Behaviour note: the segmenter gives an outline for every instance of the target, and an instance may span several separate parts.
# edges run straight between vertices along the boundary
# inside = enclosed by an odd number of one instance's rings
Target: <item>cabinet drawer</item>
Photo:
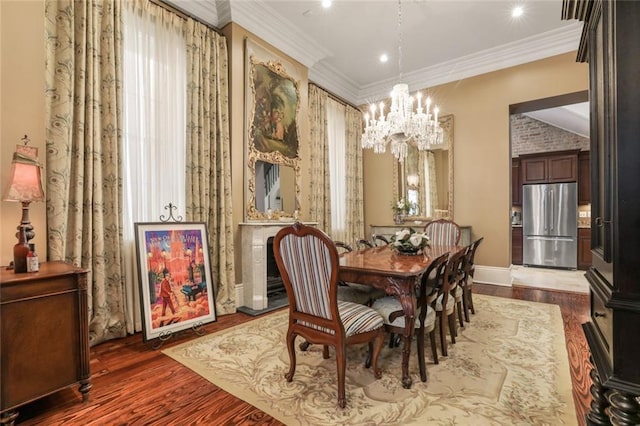
[[[613,342],[613,311],[605,306],[605,302],[601,299],[597,293],[592,291],[591,294],[591,319],[600,333],[604,342],[604,346],[611,358],[612,353],[611,346]]]

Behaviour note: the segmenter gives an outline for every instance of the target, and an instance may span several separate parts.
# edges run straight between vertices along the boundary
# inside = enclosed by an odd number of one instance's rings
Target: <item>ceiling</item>
[[[330,9],[323,9],[320,0],[282,1],[278,0],[168,0],[172,5],[220,29],[232,20],[309,68],[309,80],[355,105],[362,105],[388,97],[392,86],[400,81],[409,84],[410,91],[442,84],[576,50],[578,46],[582,24],[576,21],[561,21],[562,0],[402,0],[400,4],[392,0],[334,0]],[[524,7],[524,15],[517,19],[511,17],[511,9],[516,3]],[[384,52],[390,57],[387,63],[381,63],[378,58]],[[399,45],[403,50],[399,61]]]

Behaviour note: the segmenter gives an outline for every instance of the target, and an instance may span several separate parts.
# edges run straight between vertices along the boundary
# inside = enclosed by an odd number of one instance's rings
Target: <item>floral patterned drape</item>
[[[49,260],[62,260],[90,270],[88,291],[90,345],[126,335],[124,307],[124,288],[121,253],[122,235],[121,185],[120,162],[122,113],[121,72],[121,57],[122,17],[119,0],[74,1],[70,0],[47,0],[45,4],[46,62],[47,231]]]
[[[312,221],[318,222],[318,228],[331,235],[331,204],[330,193],[329,156],[326,115],[326,108],[328,97],[328,93],[313,84],[309,84],[309,114],[310,136],[310,185],[313,189],[310,193],[310,216]]]
[[[186,175],[187,207],[186,211],[188,220],[206,222],[208,230],[212,273],[216,290],[216,308],[218,314],[226,314],[235,312],[235,286],[231,183],[228,89],[228,71],[226,38],[190,18],[187,23],[187,59],[189,66],[187,77],[187,167]]]

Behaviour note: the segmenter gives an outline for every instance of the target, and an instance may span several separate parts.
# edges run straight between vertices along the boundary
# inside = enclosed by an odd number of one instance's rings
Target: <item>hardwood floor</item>
[[[278,425],[282,424],[254,407],[232,396],[143,342],[142,337],[138,334],[98,345],[91,350],[92,387],[88,403],[82,403],[80,395],[76,388],[63,390],[21,408],[18,423],[24,425],[176,425],[197,424],[220,425]],[[578,424],[585,425],[584,417],[590,404],[588,348],[580,325],[589,318],[589,295],[515,287],[502,287],[474,284],[474,293],[556,304],[560,306],[564,323]],[[252,319],[249,315],[239,313],[219,317],[217,322],[205,326],[206,333],[210,333],[234,326]],[[191,338],[191,333],[184,334],[165,346],[169,346],[185,342]]]

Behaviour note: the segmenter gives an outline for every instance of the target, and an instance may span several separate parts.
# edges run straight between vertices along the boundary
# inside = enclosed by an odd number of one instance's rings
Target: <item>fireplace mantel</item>
[[[275,236],[279,230],[294,223],[279,221],[251,222],[246,222],[240,223],[242,250],[241,248],[242,261],[243,299],[244,305],[256,311],[267,309],[268,305],[267,290],[267,265],[266,258],[267,252],[266,247],[268,239]],[[306,225],[316,226],[318,222],[301,222]]]

